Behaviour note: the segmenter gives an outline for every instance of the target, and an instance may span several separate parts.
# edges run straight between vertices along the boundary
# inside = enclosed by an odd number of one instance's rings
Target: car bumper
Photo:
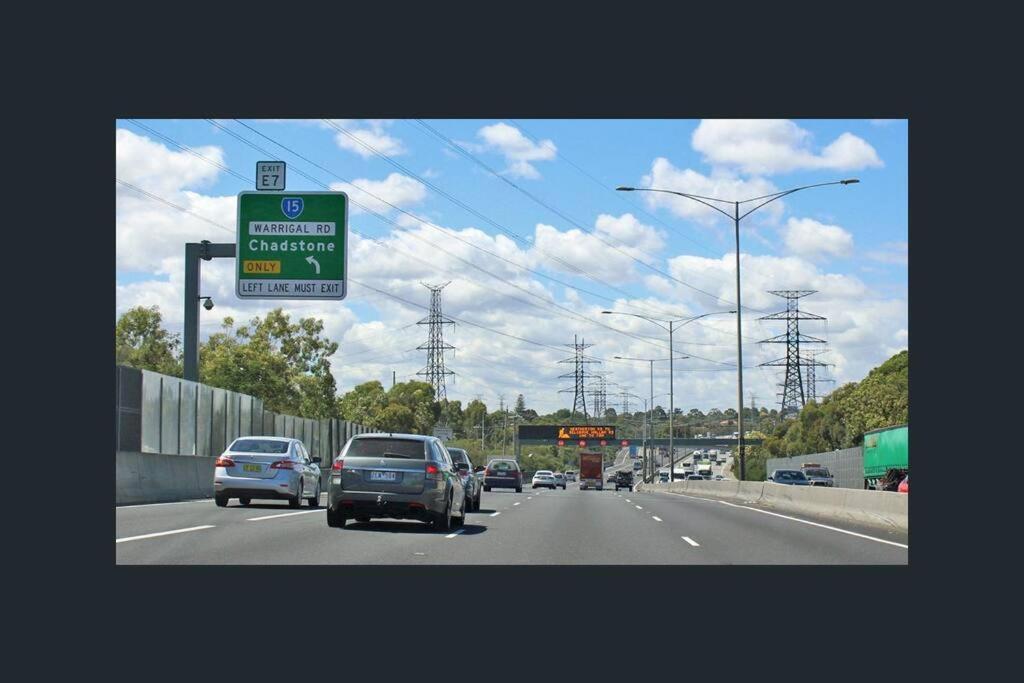
[[[440,489],[416,494],[381,493],[349,491],[332,487],[329,493],[328,505],[331,510],[347,518],[360,517],[428,520],[445,512],[447,502],[444,489]]]
[[[215,475],[214,486],[214,493],[231,497],[266,498],[272,499],[293,497],[298,494],[299,483],[301,475],[297,472],[282,472],[271,478],[263,479],[244,477],[234,477],[226,475]]]
[[[509,478],[489,477],[484,479],[484,486],[492,488],[522,488],[522,481],[515,478]]]

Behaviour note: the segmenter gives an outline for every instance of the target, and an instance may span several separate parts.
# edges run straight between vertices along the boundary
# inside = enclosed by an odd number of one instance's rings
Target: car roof
[[[239,440],[250,439],[258,439],[272,441],[278,441],[287,442],[300,441],[299,439],[291,437],[268,436],[256,435],[250,435],[248,436],[240,436],[233,440],[232,443]]]
[[[376,432],[372,433],[365,433],[354,435],[352,439],[379,438],[395,438],[404,440],[427,441],[431,441],[438,440],[436,436],[426,435],[399,433],[391,433]]]

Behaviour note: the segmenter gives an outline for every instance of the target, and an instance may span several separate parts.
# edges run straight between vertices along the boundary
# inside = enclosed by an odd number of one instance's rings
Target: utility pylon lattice
[[[822,316],[799,311],[799,299],[817,292],[814,290],[778,290],[769,292],[787,300],[786,310],[759,318],[759,320],[786,320],[787,328],[784,334],[761,341],[760,343],[786,343],[786,357],[759,364],[763,366],[785,366],[785,377],[781,399],[780,417],[796,412],[805,405],[807,395],[801,367],[811,365],[824,365],[820,362],[800,355],[800,344],[825,343],[824,340],[801,334],[799,328],[799,320],[827,320]]]
[[[630,394],[628,392],[631,387],[621,387],[622,390],[620,394],[621,399],[622,403],[622,413],[627,414],[630,412],[629,407],[630,409],[629,398]]]
[[[594,414],[598,419],[603,418],[607,407],[607,381],[605,373],[594,372],[590,375],[594,379],[593,388],[587,392],[591,395]]]
[[[802,363],[802,366],[806,367],[807,382],[809,400],[814,400],[817,404],[819,395],[818,390],[818,383],[836,382],[834,379],[816,378],[816,367],[827,367],[831,364],[816,362],[818,356],[828,352],[828,349],[817,349],[803,352],[802,357],[806,362]]]
[[[436,400],[440,402],[446,402],[446,377],[455,373],[445,368],[444,351],[455,349],[452,345],[445,343],[443,337],[443,325],[455,325],[454,321],[443,316],[441,304],[441,290],[451,282],[434,286],[424,283],[420,283],[431,291],[431,302],[428,316],[421,320],[417,324],[428,325],[428,341],[416,348],[427,351],[427,366],[416,374],[426,376],[429,383],[433,386]]]
[[[590,419],[587,411],[585,397],[585,370],[586,364],[595,363],[600,363],[600,361],[586,357],[583,353],[585,349],[593,346],[593,344],[587,344],[576,335],[574,335],[574,344],[565,344],[574,350],[574,356],[560,361],[558,363],[574,363],[574,371],[559,376],[559,378],[574,378],[574,387],[560,390],[559,393],[574,392],[574,397],[571,417],[575,417],[578,408],[581,408],[585,419]]]

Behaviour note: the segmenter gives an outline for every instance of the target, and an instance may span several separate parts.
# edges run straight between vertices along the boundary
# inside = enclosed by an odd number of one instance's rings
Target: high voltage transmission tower
[[[586,357],[583,353],[585,349],[593,346],[593,344],[587,344],[576,335],[574,335],[574,344],[565,344],[574,350],[574,356],[560,361],[558,363],[574,363],[574,371],[559,376],[560,379],[569,378],[574,378],[574,387],[560,390],[559,393],[574,392],[574,397],[571,417],[575,417],[578,408],[581,408],[585,419],[589,419],[585,398],[585,365],[591,363],[600,363],[600,361]]]
[[[808,393],[809,400],[814,400],[817,404],[819,395],[818,390],[818,384],[822,383],[835,382],[835,379],[817,378],[815,371],[816,367],[826,367],[830,364],[816,362],[817,356],[828,353],[828,349],[816,349],[803,352],[803,357],[807,362],[803,364],[806,369]]]
[[[819,361],[800,355],[800,344],[825,343],[824,340],[801,334],[799,328],[799,320],[826,320],[823,316],[799,311],[799,299],[817,292],[815,290],[778,290],[769,292],[785,299],[787,303],[786,310],[761,317],[759,320],[786,320],[787,328],[784,334],[761,341],[760,343],[786,343],[786,357],[759,364],[763,366],[785,366],[785,379],[782,385],[780,418],[798,411],[806,404],[807,392],[801,368],[806,366],[825,365]]]
[[[416,348],[427,351],[427,366],[416,374],[427,376],[427,381],[433,386],[436,400],[440,402],[446,402],[446,376],[455,374],[445,368],[444,351],[456,348],[444,342],[443,335],[443,325],[455,325],[454,321],[443,316],[441,304],[441,290],[451,282],[447,282],[441,285],[433,286],[424,283],[420,283],[431,291],[431,302],[428,316],[421,320],[417,324],[428,325],[428,341]]]
[[[621,387],[620,395],[622,402],[622,413],[627,414],[630,412],[629,407],[630,409],[629,398],[630,394],[628,392],[631,387]]]
[[[587,392],[592,398],[593,413],[595,417],[600,418],[604,416],[607,405],[607,381],[606,374],[602,372],[595,372],[590,375],[593,380],[591,389]]]

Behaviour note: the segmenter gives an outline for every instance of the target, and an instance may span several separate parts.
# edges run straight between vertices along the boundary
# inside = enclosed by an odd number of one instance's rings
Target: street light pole
[[[653,411],[654,399],[653,366],[654,360],[649,360],[650,368],[650,400],[648,414],[648,449],[653,439]],[[648,452],[648,459],[649,463],[648,468],[651,479],[653,481],[654,472],[653,465],[653,456]]]
[[[739,228],[740,220],[769,203],[795,192],[807,189],[831,185],[847,185],[859,183],[859,179],[853,178],[843,180],[812,184],[739,201],[727,200],[656,188],[637,188],[625,186],[616,187],[616,191],[645,191],[666,193],[684,197],[705,205],[734,220],[736,249],[736,263],[737,347],[738,351],[737,364],[737,383],[738,447],[740,459],[740,480],[745,480],[745,460],[742,416],[743,406],[742,371],[741,301],[740,282],[740,257]],[[734,211],[732,215],[710,202],[734,205]],[[741,215],[739,206],[749,202],[761,202]]]
[[[736,304],[737,340],[737,365],[738,369],[737,380],[738,411],[737,416],[738,440],[738,450],[740,458],[740,481],[745,480],[744,434],[743,417],[743,379],[741,310],[742,312],[740,274],[739,211],[739,202],[735,202],[736,278],[736,294],[737,300]]]
[[[674,413],[674,364],[673,360],[674,356],[673,335],[673,321],[669,321],[669,330],[670,352],[669,358],[670,368],[670,388],[669,439],[670,483],[674,481],[674,427],[673,423]]]

